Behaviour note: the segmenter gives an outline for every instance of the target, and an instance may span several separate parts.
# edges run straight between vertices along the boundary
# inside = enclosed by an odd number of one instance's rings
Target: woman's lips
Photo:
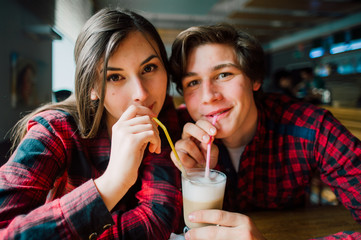
[[[151,110],[153,110],[153,108],[155,104],[154,102],[153,104],[152,104],[149,106],[147,107]]]

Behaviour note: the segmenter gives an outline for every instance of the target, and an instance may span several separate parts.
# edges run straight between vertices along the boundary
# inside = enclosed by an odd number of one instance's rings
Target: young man
[[[305,102],[298,102],[284,95],[262,93],[261,88],[264,75],[264,54],[261,45],[251,36],[228,25],[193,27],[179,34],[172,47],[171,65],[173,80],[183,94],[187,110],[180,109],[180,117],[186,121],[188,112],[191,118],[184,126],[182,139],[176,143],[176,149],[184,166],[188,168],[204,166],[206,147],[211,136],[215,136],[217,147],[212,147],[211,168],[219,169],[227,174],[227,187],[224,206],[224,211],[214,210],[198,211],[189,216],[190,221],[211,223],[220,225],[211,231],[207,228],[193,229],[186,233],[186,239],[226,239],[264,239],[262,235],[255,227],[251,220],[240,212],[258,209],[281,209],[305,205],[313,173],[318,169],[321,173],[321,179],[330,186],[338,198],[351,212],[356,221],[361,222],[361,142],[355,137],[327,111]],[[344,232],[336,234],[339,238],[351,233]],[[214,126],[210,123],[216,115],[218,120]],[[361,236],[358,232],[351,234],[355,236]],[[172,159],[176,161],[173,154]]]

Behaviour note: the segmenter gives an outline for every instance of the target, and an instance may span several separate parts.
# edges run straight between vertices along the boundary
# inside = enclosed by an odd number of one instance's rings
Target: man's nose
[[[208,81],[203,81],[202,88],[202,102],[205,103],[210,103],[217,100],[221,99],[222,96],[217,85],[207,80]]]

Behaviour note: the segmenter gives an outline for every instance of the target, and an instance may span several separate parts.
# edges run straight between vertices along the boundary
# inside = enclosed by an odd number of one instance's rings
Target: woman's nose
[[[137,102],[141,102],[147,99],[148,95],[149,95],[147,87],[142,79],[138,77],[134,77],[132,80],[133,84],[132,83],[132,88],[133,89],[129,90],[133,92],[133,100]]]

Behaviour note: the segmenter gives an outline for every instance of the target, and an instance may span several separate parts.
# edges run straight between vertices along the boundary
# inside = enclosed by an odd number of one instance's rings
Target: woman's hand
[[[246,240],[265,240],[265,239],[248,216],[238,213],[229,212],[221,210],[200,210],[194,212],[189,215],[189,220],[192,222],[198,222],[214,224],[220,226],[210,226],[192,229],[188,231],[185,235],[185,240],[206,240],[211,239],[216,240],[231,239],[235,240],[239,239]]]
[[[197,120],[196,124],[190,123],[185,124],[182,135],[182,139],[178,140],[175,144],[175,148],[180,158],[182,165],[186,168],[204,167],[206,163],[206,157],[207,145],[211,139],[211,137],[215,136],[218,130],[209,122],[205,120]],[[219,151],[216,145],[212,144],[211,151],[210,168],[214,168],[216,166],[218,158],[218,153]],[[173,151],[171,154],[171,158],[177,167],[178,166],[176,158]]]
[[[149,152],[161,153],[161,142],[157,125],[152,119],[154,113],[148,108],[140,106],[130,106],[122,115],[118,121],[112,126],[112,131],[111,150],[109,163],[103,175],[94,181],[108,209],[111,210],[135,182],[138,176],[138,170],[142,160],[146,148],[149,143]]]

